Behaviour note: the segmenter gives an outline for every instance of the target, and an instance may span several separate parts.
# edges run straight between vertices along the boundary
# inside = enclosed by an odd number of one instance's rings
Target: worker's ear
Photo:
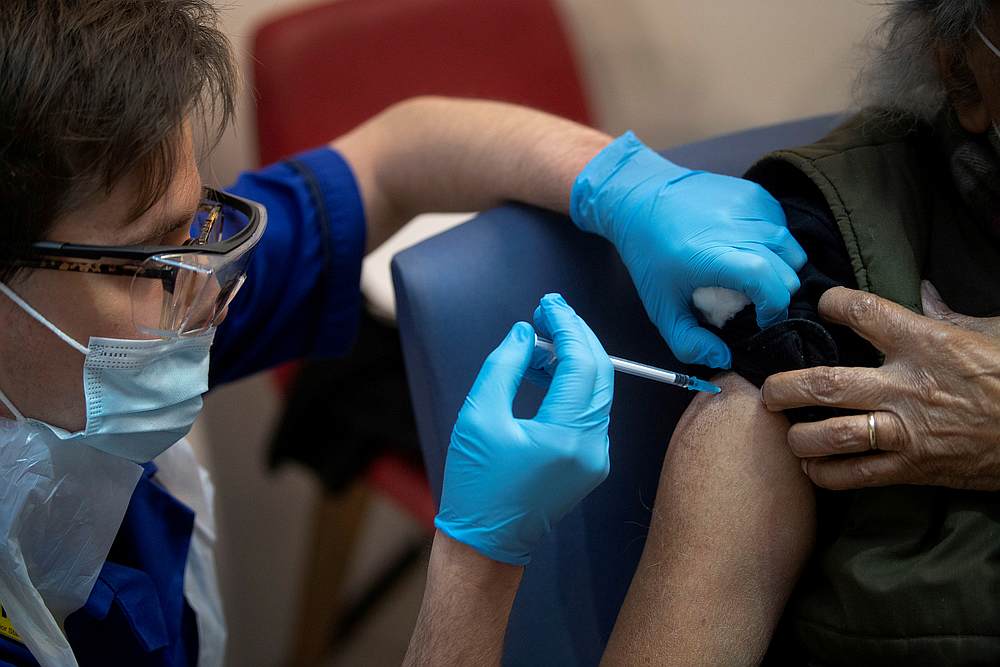
[[[970,133],[979,134],[987,132],[992,125],[992,118],[984,97],[979,86],[979,79],[970,65],[972,56],[969,52],[957,53],[954,49],[939,44],[935,49],[936,60],[939,72],[948,92],[948,98],[963,128]]]

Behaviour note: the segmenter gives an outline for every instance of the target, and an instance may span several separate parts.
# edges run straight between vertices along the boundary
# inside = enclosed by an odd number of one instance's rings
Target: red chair
[[[423,94],[489,98],[531,106],[584,123],[591,122],[586,99],[566,33],[551,0],[338,0],[272,19],[256,31],[253,48],[260,163],[267,164],[295,152],[332,140],[395,102]],[[296,664],[315,665],[325,652],[336,609],[336,595],[350,550],[350,533],[356,532],[363,498],[353,491],[347,499],[325,498],[316,513],[312,563],[308,570],[300,621]],[[435,506],[423,472],[399,458],[385,455],[371,467],[366,481],[373,490],[388,496],[431,531]],[[295,374],[295,366],[279,369],[276,376],[280,388],[287,390]],[[340,528],[339,539],[329,534],[331,528]]]
[[[591,116],[569,43],[557,13],[549,0],[339,0],[272,20],[258,29],[254,43],[254,82],[259,99],[257,114],[260,158],[265,165],[288,154],[337,137],[393,103],[416,95],[431,94],[497,99],[527,105],[588,124]]]

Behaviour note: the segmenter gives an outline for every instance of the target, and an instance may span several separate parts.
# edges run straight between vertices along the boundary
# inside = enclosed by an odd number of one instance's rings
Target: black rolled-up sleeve
[[[809,260],[799,272],[801,287],[791,301],[788,320],[762,330],[757,326],[754,308],[750,304],[720,329],[714,329],[730,347],[733,355],[733,370],[759,387],[771,374],[819,366],[878,366],[881,357],[876,349],[848,328],[823,321],[818,312],[818,303],[823,293],[837,285],[856,289],[856,282],[846,247],[831,212],[821,198],[805,196],[787,196],[780,199],[791,232],[807,253]],[[803,408],[789,411],[788,417],[794,421],[811,421],[832,416],[836,412],[821,408]]]

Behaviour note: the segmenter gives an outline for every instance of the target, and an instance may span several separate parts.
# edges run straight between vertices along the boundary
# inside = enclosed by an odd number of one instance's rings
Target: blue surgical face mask
[[[102,451],[140,463],[153,459],[188,433],[202,407],[202,394],[208,390],[209,356],[215,329],[193,337],[146,340],[118,339],[91,337],[86,347],[60,330],[1,282],[0,290],[30,316],[45,326],[66,343],[84,355],[83,385],[86,409],[86,425],[84,430],[73,433],[38,420],[61,440],[76,441]],[[19,420],[26,420],[1,391],[0,399]]]

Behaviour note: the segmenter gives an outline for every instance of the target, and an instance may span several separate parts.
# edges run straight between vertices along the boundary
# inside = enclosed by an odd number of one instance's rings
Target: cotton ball
[[[700,310],[705,320],[719,329],[751,302],[746,296],[739,292],[730,289],[718,287],[700,287],[695,289],[692,295],[694,305]]]

